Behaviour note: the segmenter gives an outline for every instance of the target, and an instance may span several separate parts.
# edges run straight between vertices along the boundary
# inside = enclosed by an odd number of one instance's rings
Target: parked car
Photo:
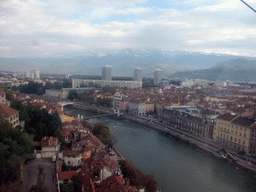
[[[25,160],[25,164],[28,164],[33,160],[35,159],[30,157]]]
[[[36,185],[33,185],[30,190],[30,192],[36,192]]]

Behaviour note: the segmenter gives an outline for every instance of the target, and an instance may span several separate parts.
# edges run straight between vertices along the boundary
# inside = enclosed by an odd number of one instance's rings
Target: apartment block
[[[256,130],[256,125],[254,119],[237,115],[229,114],[222,114],[217,117],[216,122],[214,129],[213,137],[216,142],[220,143],[225,147],[230,148],[239,152],[240,151],[247,152],[245,153],[250,154],[255,155],[256,143],[256,136],[255,138]]]

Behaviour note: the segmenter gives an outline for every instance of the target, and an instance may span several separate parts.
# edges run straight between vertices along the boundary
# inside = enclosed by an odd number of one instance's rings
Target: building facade
[[[129,102],[128,105],[128,112],[136,115],[145,115],[147,111],[146,110],[146,105],[145,103],[135,102]]]
[[[159,115],[161,119],[162,119],[164,123],[169,124],[173,126],[177,129],[182,130],[195,135],[199,136],[203,138],[212,138],[214,123],[206,118],[199,115],[197,115],[175,109],[171,109],[163,107],[160,111]]]
[[[222,114],[217,117],[216,122],[214,129],[213,137],[215,141],[221,144],[225,147],[230,148],[237,151],[242,151],[248,154],[254,155],[255,157],[256,141],[256,136],[255,138],[256,130],[256,125],[254,120],[250,118],[244,117],[238,115],[226,114]]]
[[[112,67],[107,65],[105,66],[103,66],[102,69],[102,80],[110,81],[111,79],[111,71]]]
[[[135,68],[134,71],[134,81],[142,81],[142,68]]]
[[[92,85],[96,85],[96,84],[101,86],[102,87],[107,87],[105,86],[114,87],[120,87],[125,88],[123,87],[130,88],[141,88],[142,86],[142,82],[140,81],[115,81],[97,80],[89,80],[77,79],[73,79],[72,82],[72,88],[80,88],[80,87],[82,84],[88,86],[92,84]]]
[[[19,119],[19,111],[16,110],[3,104],[0,104],[0,113],[6,121],[7,120],[14,128],[19,125],[23,126],[24,125],[20,124]]]
[[[42,147],[41,156],[43,158],[52,158],[53,156],[57,156],[58,154],[59,149],[58,138],[57,138],[50,136],[51,137],[46,137],[42,138],[42,139],[40,143],[41,149]]]
[[[161,82],[162,78],[162,69],[155,69],[154,72],[154,85],[157,85]]]
[[[120,93],[118,92],[114,95],[113,100],[113,109],[120,112],[123,112],[128,110],[128,103],[126,100],[125,102],[124,95],[120,95]]]

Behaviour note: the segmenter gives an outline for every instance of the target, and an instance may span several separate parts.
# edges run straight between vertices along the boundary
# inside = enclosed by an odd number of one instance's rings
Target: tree
[[[8,90],[7,92],[6,90],[6,99],[9,101],[13,101],[14,99],[14,93],[12,91]]]
[[[124,178],[128,178],[130,181],[131,185],[136,185],[137,183],[137,176],[135,168],[133,167],[129,161],[125,160],[120,160],[119,162],[120,168],[124,177]]]
[[[39,174],[36,186],[37,186],[37,192],[48,192],[48,188],[44,186],[43,171],[44,170],[40,167],[38,167],[39,171]]]
[[[1,117],[0,118],[0,186],[3,184],[7,184],[11,182],[14,182],[20,179],[21,166],[24,162],[24,158],[23,157],[27,155],[25,154],[31,152],[33,148],[33,143],[31,142],[31,138],[28,139],[28,137],[33,137],[27,135],[21,134],[20,130],[14,129],[12,127],[10,123],[5,120]]]
[[[84,127],[88,128],[91,132],[93,128],[91,125],[90,125],[88,121],[84,120],[82,120],[81,123],[83,126]]]
[[[157,189],[157,181],[155,180],[153,175],[148,174],[146,175],[142,174],[138,176],[138,181],[141,185],[145,187],[146,191],[147,192],[155,192]]]
[[[107,136],[106,142],[106,146],[107,145],[112,148],[117,142],[117,138],[111,134],[108,138]]]
[[[68,99],[71,100],[73,100],[78,98],[78,94],[77,90],[71,90],[68,95]]]
[[[59,127],[55,132],[54,135],[56,137],[59,139],[60,144],[64,144],[65,142],[65,136],[63,132]]]
[[[21,114],[27,113],[26,112],[28,108],[28,107],[23,104],[19,101],[12,101],[10,107],[11,107],[19,111],[20,113]]]

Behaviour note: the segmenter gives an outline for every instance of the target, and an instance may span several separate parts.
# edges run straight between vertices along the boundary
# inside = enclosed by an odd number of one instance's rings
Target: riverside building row
[[[195,107],[186,106],[181,108],[179,107],[173,107],[169,108],[163,107],[160,111],[159,115],[161,119],[162,119],[164,123],[174,126],[176,129],[188,132],[203,138],[212,138],[213,133],[214,121],[214,120],[210,118],[210,115],[202,115],[201,116],[200,111],[199,109]],[[194,112],[195,111],[199,112],[199,113],[188,112],[189,107],[190,108],[194,108]]]

